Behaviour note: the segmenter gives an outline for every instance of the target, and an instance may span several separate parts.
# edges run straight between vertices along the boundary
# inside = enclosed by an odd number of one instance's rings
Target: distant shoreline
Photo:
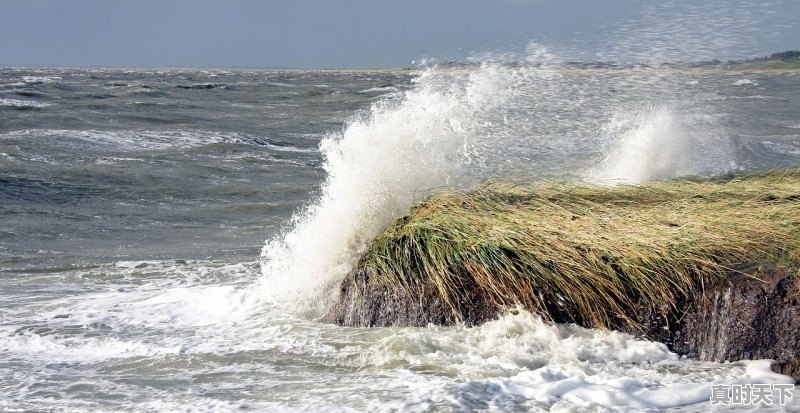
[[[707,71],[711,70],[730,71],[796,72],[800,71],[800,51],[786,51],[759,58],[723,62],[717,61],[678,64],[642,65],[620,65],[612,63],[596,62],[592,63],[580,62],[571,62],[561,65],[551,66],[557,70],[608,70],[641,71],[649,70],[660,71]],[[414,72],[426,70],[430,67],[410,67],[360,68],[328,68],[324,67],[314,68],[269,67],[259,68],[233,67],[180,67],[176,66],[154,67],[116,67],[94,66],[79,67],[61,66],[10,66],[0,64],[0,70],[82,70],[89,71],[96,70],[119,71],[228,71],[299,72],[360,73],[383,73]],[[467,70],[477,68],[481,66],[460,62],[442,62],[434,67],[438,70]],[[509,68],[525,67],[519,65],[509,64]]]
[[[307,69],[291,69],[287,68],[277,69],[203,68],[97,68],[61,67],[24,67],[0,66],[0,70],[59,70],[92,71],[100,70],[117,72],[134,71],[150,71],[201,72],[205,71],[216,72],[260,72],[269,73],[292,72],[357,74],[355,73],[393,73],[397,74],[422,72],[430,68],[392,68],[360,69],[356,68],[346,69],[325,68]],[[707,66],[685,67],[674,66],[670,67],[556,67],[551,68],[556,71],[571,72],[614,72],[625,73],[629,72],[678,73],[722,72],[739,73],[800,73],[800,62],[797,67],[777,67],[757,65],[741,64],[725,67],[711,67]],[[476,68],[454,67],[436,67],[432,70],[447,72],[471,71]],[[518,67],[509,67],[508,69],[518,69]]]

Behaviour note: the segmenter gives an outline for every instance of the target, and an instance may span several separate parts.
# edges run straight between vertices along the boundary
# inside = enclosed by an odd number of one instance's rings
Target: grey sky
[[[428,57],[443,59],[461,58],[476,52],[520,51],[531,41],[539,42],[574,60],[618,59],[625,55],[663,55],[663,59],[720,58],[750,57],[788,49],[800,49],[800,0],[778,0],[763,6],[752,1],[688,0],[655,3],[630,0],[407,0],[403,1],[361,0],[139,0],[0,0],[0,66],[106,66],[129,67],[160,66],[205,67],[386,67],[410,65],[412,60]]]

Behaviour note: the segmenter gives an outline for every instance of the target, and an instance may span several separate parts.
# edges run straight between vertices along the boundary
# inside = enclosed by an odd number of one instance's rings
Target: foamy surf
[[[198,397],[156,389],[146,398],[128,404],[136,410],[188,406],[225,411],[241,409],[302,409],[310,411],[438,411],[491,410],[505,411],[610,409],[616,411],[660,410],[685,407],[689,412],[709,399],[711,384],[767,384],[790,383],[792,379],[771,372],[767,361],[720,364],[682,360],[661,344],[643,341],[622,333],[549,325],[536,316],[522,311],[475,328],[455,327],[347,329],[294,319],[274,308],[264,307],[257,314],[237,315],[211,301],[206,304],[219,313],[229,312],[227,320],[181,317],[153,320],[152,315],[171,313],[160,304],[177,292],[155,292],[142,287],[125,294],[90,294],[68,302],[49,304],[70,317],[55,318],[50,327],[69,322],[80,326],[82,308],[115,315],[125,323],[108,323],[105,337],[96,337],[98,319],[85,325],[83,334],[64,336],[32,331],[2,334],[0,353],[8,360],[22,360],[35,370],[57,362],[79,368],[122,365],[120,374],[155,372],[190,387],[195,385],[174,367],[183,363],[197,363],[199,377],[216,377],[219,385],[270,389],[257,399],[238,403],[212,397]],[[329,383],[325,391],[297,393],[295,385],[284,381],[301,371],[315,371],[314,381]],[[47,395],[30,386],[25,403],[3,400],[4,407],[34,405]],[[123,381],[103,391],[123,392],[134,384]],[[183,295],[207,296],[207,290],[185,287]],[[278,361],[301,364],[281,372],[272,365]],[[228,354],[241,355],[220,366],[214,360]],[[171,332],[157,337],[145,331],[144,326]],[[64,407],[80,408],[80,398],[64,400]],[[342,375],[345,370],[358,373]]]
[[[453,327],[352,329],[314,323],[293,316],[265,302],[247,282],[257,276],[252,267],[225,263],[138,261],[86,270],[76,269],[71,275],[86,282],[100,276],[109,281],[105,291],[85,290],[68,299],[55,297],[36,305],[18,307],[12,319],[26,319],[39,327],[16,330],[0,328],[0,355],[6,360],[16,360],[34,372],[58,364],[74,369],[111,369],[110,381],[101,390],[91,381],[71,391],[72,397],[60,401],[64,408],[83,409],[81,399],[88,391],[112,396],[120,392],[136,392],[136,383],[126,381],[125,376],[156,374],[184,388],[205,388],[204,380],[214,377],[215,385],[263,390],[255,399],[241,402],[156,388],[146,396],[126,401],[128,408],[141,411],[191,407],[216,411],[302,409],[310,411],[440,411],[493,410],[504,411],[610,409],[617,411],[660,410],[685,406],[688,412],[708,400],[711,384],[790,383],[790,378],[772,373],[766,361],[717,364],[681,359],[662,344],[640,340],[626,334],[544,323],[540,318],[522,310],[476,328]],[[0,400],[4,408],[28,408],[43,402],[49,393],[40,391],[35,382],[21,384],[27,397]],[[324,391],[298,393],[292,378],[304,371],[315,375],[306,379],[329,384]],[[178,367],[186,363],[194,364],[194,381]],[[287,363],[277,369],[275,363]]]
[[[791,383],[792,379],[771,372],[768,361],[756,361],[722,364],[687,361],[668,351],[665,345],[636,339],[626,334],[584,329],[579,327],[549,325],[530,313],[520,312],[475,328],[452,328],[406,329],[379,342],[381,351],[364,356],[379,365],[395,367],[439,369],[440,374],[458,376],[454,383],[429,383],[412,388],[416,398],[400,405],[401,411],[429,408],[451,410],[533,410],[570,411],[574,409],[610,409],[616,411],[636,411],[678,408],[706,402],[710,396],[710,386],[719,383],[731,384],[758,383],[770,384]]]

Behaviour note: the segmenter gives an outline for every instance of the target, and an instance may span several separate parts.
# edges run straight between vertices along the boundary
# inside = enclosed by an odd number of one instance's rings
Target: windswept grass
[[[725,275],[737,264],[779,258],[797,262],[800,244],[800,171],[782,171],[707,181],[679,180],[634,186],[602,187],[560,183],[544,183],[530,186],[490,182],[472,193],[443,193],[415,206],[407,217],[401,219],[371,244],[362,262],[382,282],[414,292],[433,285],[458,319],[463,306],[464,288],[479,288],[491,304],[504,308],[523,307],[549,317],[571,320],[587,326],[608,328],[621,322],[636,328],[633,312],[645,305],[665,315],[681,297],[688,297]]]

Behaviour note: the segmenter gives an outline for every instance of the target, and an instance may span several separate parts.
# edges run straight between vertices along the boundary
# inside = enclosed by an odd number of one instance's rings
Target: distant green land
[[[800,68],[800,51],[794,50],[796,51],[787,51],[776,53],[766,57],[752,59],[732,64],[732,68],[741,69],[796,69]]]

